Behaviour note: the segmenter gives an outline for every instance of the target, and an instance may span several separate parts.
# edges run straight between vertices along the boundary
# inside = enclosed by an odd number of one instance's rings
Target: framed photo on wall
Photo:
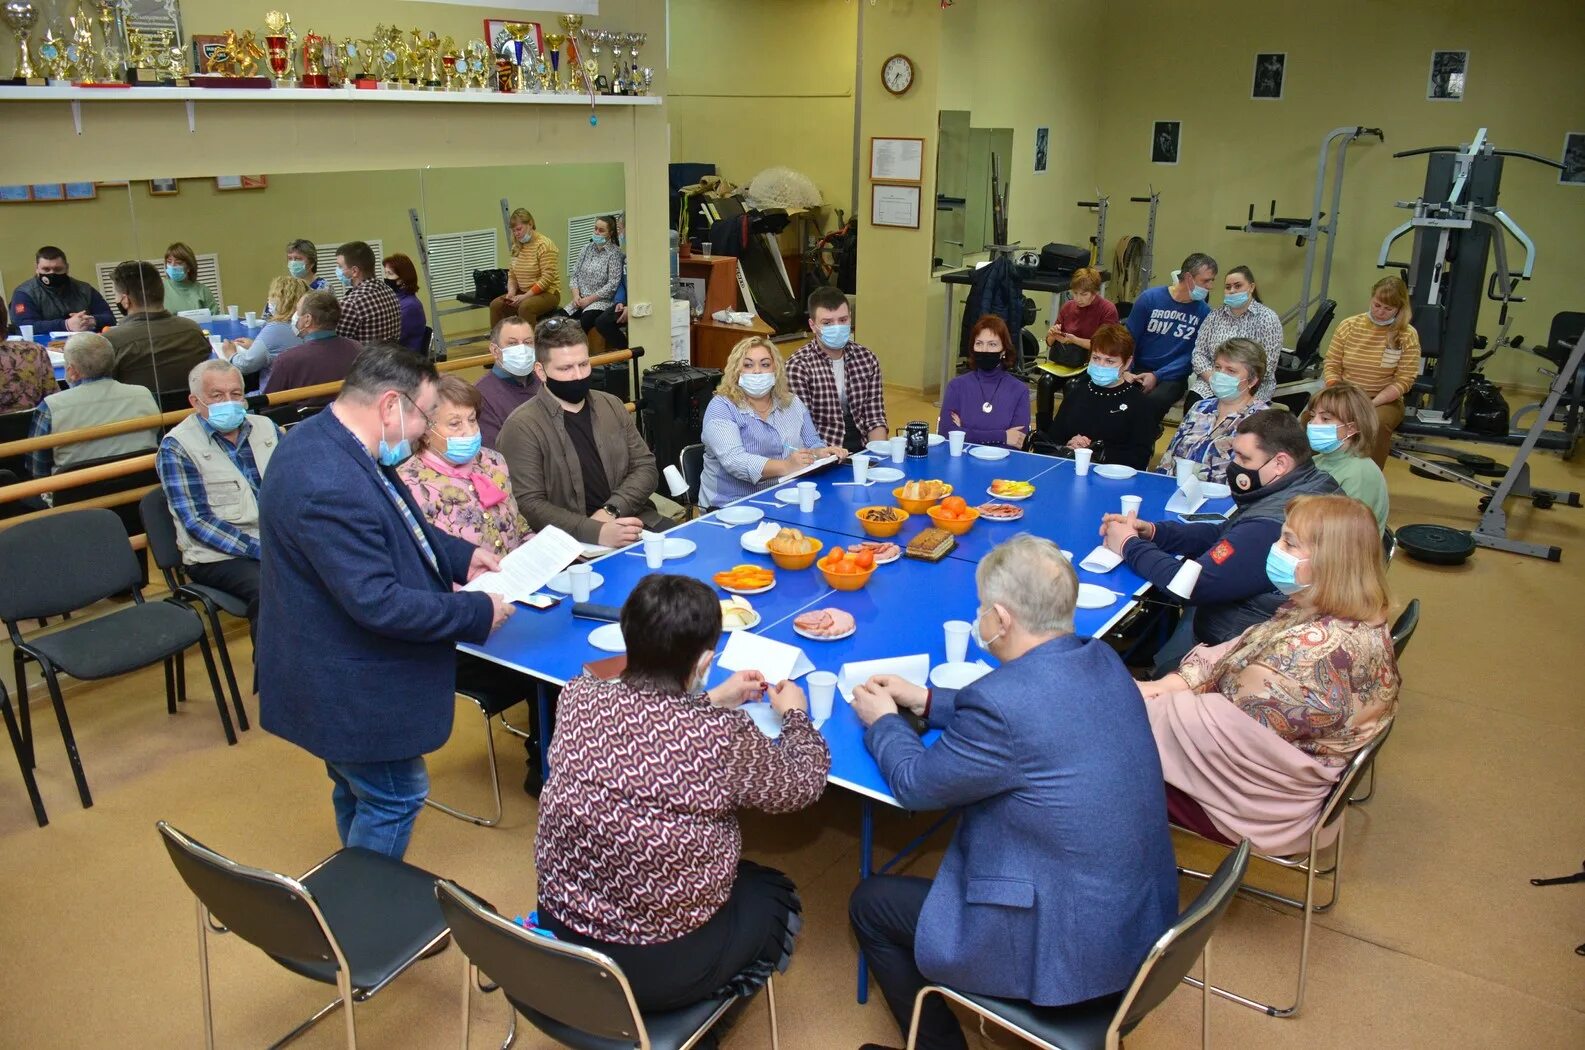
[[[1467,76],[1469,51],[1434,51],[1431,58],[1427,97],[1430,101],[1460,101],[1464,97]]]
[[[0,203],[19,203],[31,201],[31,188],[27,185],[0,186]]]
[[[1049,127],[1037,127],[1035,134],[1034,173],[1043,173],[1048,170],[1049,150]]]
[[[217,190],[222,191],[251,190],[263,189],[267,187],[267,176],[261,175],[234,175],[230,176],[216,176],[215,181]]]
[[[34,184],[31,188],[33,201],[59,201],[65,199],[65,193],[63,184]]]
[[[65,196],[67,200],[89,200],[97,197],[97,184],[92,182],[65,183]]]
[[[1253,76],[1252,99],[1275,100],[1282,100],[1284,88],[1286,53],[1258,53],[1255,59]]]
[[[147,182],[149,195],[154,196],[176,195],[179,191],[179,181],[175,179],[151,179]]]
[[[918,183],[922,181],[924,139],[917,137],[871,137],[870,177],[872,181]]]
[[[1585,186],[1585,131],[1566,133],[1561,162],[1564,167],[1559,176],[1559,184]]]
[[[1156,121],[1153,125],[1150,160],[1154,164],[1175,165],[1179,163],[1181,140],[1181,121]]]
[[[920,224],[921,187],[916,185],[902,185],[874,183],[872,187],[871,225],[897,228],[918,229]]]

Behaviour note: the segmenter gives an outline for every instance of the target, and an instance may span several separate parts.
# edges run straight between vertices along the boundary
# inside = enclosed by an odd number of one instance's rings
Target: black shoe
[[[527,755],[526,764],[527,768],[523,788],[526,794],[536,799],[540,797],[543,784],[543,778],[537,741],[530,740],[525,742]]]
[[[899,1048],[891,1047],[883,1044],[865,1043],[858,1050],[899,1050]]]

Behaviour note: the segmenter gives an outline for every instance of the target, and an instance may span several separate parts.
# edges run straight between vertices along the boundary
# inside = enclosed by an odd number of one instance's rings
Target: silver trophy
[[[17,39],[17,53],[15,79],[27,86],[42,86],[45,80],[39,76],[32,63],[30,36],[38,21],[38,12],[32,0],[6,0],[0,14]]]

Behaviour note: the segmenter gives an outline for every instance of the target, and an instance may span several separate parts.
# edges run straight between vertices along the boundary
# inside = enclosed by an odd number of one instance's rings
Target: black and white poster
[[[1043,173],[1048,170],[1049,148],[1049,127],[1038,127],[1035,132],[1034,173]]]
[[[1437,101],[1459,101],[1464,97],[1469,51],[1434,51],[1431,60],[1427,99]]]
[[[1254,65],[1252,99],[1280,100],[1283,96],[1286,53],[1258,53]]]
[[[1566,134],[1562,156],[1562,162],[1564,169],[1559,176],[1559,182],[1568,185],[1585,186],[1585,132],[1571,132]]]
[[[1181,138],[1181,121],[1155,121],[1153,127],[1151,150],[1151,162],[1155,164],[1176,165],[1179,161]]]

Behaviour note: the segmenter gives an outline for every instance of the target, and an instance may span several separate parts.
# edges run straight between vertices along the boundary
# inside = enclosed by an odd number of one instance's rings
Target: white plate
[[[779,490],[775,493],[777,499],[785,503],[796,505],[800,502],[800,495],[799,490],[795,487],[790,487]],[[814,493],[814,497],[817,502],[821,495],[820,491],[817,488]]]
[[[729,593],[747,596],[751,596],[767,592],[776,586],[776,581],[774,578],[771,583],[763,587],[750,589],[741,589],[724,585],[716,584],[721,589]]]
[[[1117,595],[1112,591],[1094,584],[1086,583],[1079,584],[1076,604],[1078,608],[1089,609],[1096,609],[1108,607],[1117,601]]]
[[[1013,508],[1019,512],[1015,516],[999,517],[992,516],[985,514],[981,509],[980,519],[989,522],[1011,522],[1019,520],[1025,515],[1021,508]],[[1003,502],[1000,497],[992,502]]]
[[[854,627],[839,635],[830,636],[811,633],[804,630],[794,623],[793,628],[798,635],[814,641],[827,642],[832,642],[848,638],[856,633],[857,628],[856,621]]]
[[[886,457],[890,457],[891,446],[889,440],[875,440],[867,443],[866,448],[870,453],[880,456]]]
[[[1010,449],[993,446],[975,445],[967,450],[970,456],[976,459],[989,462],[1004,460],[1010,456]]]
[[[888,558],[878,558],[874,561],[877,566],[889,564],[896,562],[901,558],[903,549],[901,545],[894,544],[897,548],[897,553]]]
[[[991,667],[982,661],[956,662],[939,664],[930,671],[929,678],[930,685],[945,689],[960,689],[965,687],[991,671]]]
[[[730,632],[740,630],[748,630],[758,626],[762,619],[761,614],[756,610],[751,610],[751,619],[746,623],[739,627],[725,627],[723,624],[723,631]]]
[[[904,480],[905,475],[903,471],[895,468],[887,467],[878,467],[872,466],[867,473],[867,480],[880,483],[890,483]]]
[[[685,539],[668,537],[665,542],[664,557],[669,560],[683,558],[692,554],[697,550],[697,546],[693,541]]]
[[[930,433],[928,436],[928,447],[934,447],[943,444],[947,441],[946,437],[938,433]]]
[[[604,651],[618,653],[625,652],[625,641],[622,635],[620,625],[616,623],[608,623],[592,630],[588,636],[589,644]]]
[[[716,516],[720,521],[734,525],[743,525],[756,523],[765,517],[764,511],[756,507],[742,506],[731,506],[718,511]]]
[[[985,491],[997,501],[1016,502],[1032,498],[1034,491],[1027,494],[1012,494],[998,493],[989,488]]]
[[[1217,483],[1202,482],[1201,489],[1202,495],[1209,499],[1220,499],[1230,497],[1230,490],[1229,485]]]
[[[551,590],[564,594],[570,595],[572,591],[569,574],[564,572],[551,579],[546,586]],[[602,585],[605,579],[599,572],[591,572],[589,579],[590,591],[596,589]]]
[[[753,532],[746,532],[740,536],[740,545],[745,551],[761,555],[768,555],[769,551],[765,543],[756,539]]]
[[[1124,480],[1134,477],[1137,472],[1135,468],[1119,464],[1099,464],[1092,467],[1092,471],[1099,476],[1113,480]]]

